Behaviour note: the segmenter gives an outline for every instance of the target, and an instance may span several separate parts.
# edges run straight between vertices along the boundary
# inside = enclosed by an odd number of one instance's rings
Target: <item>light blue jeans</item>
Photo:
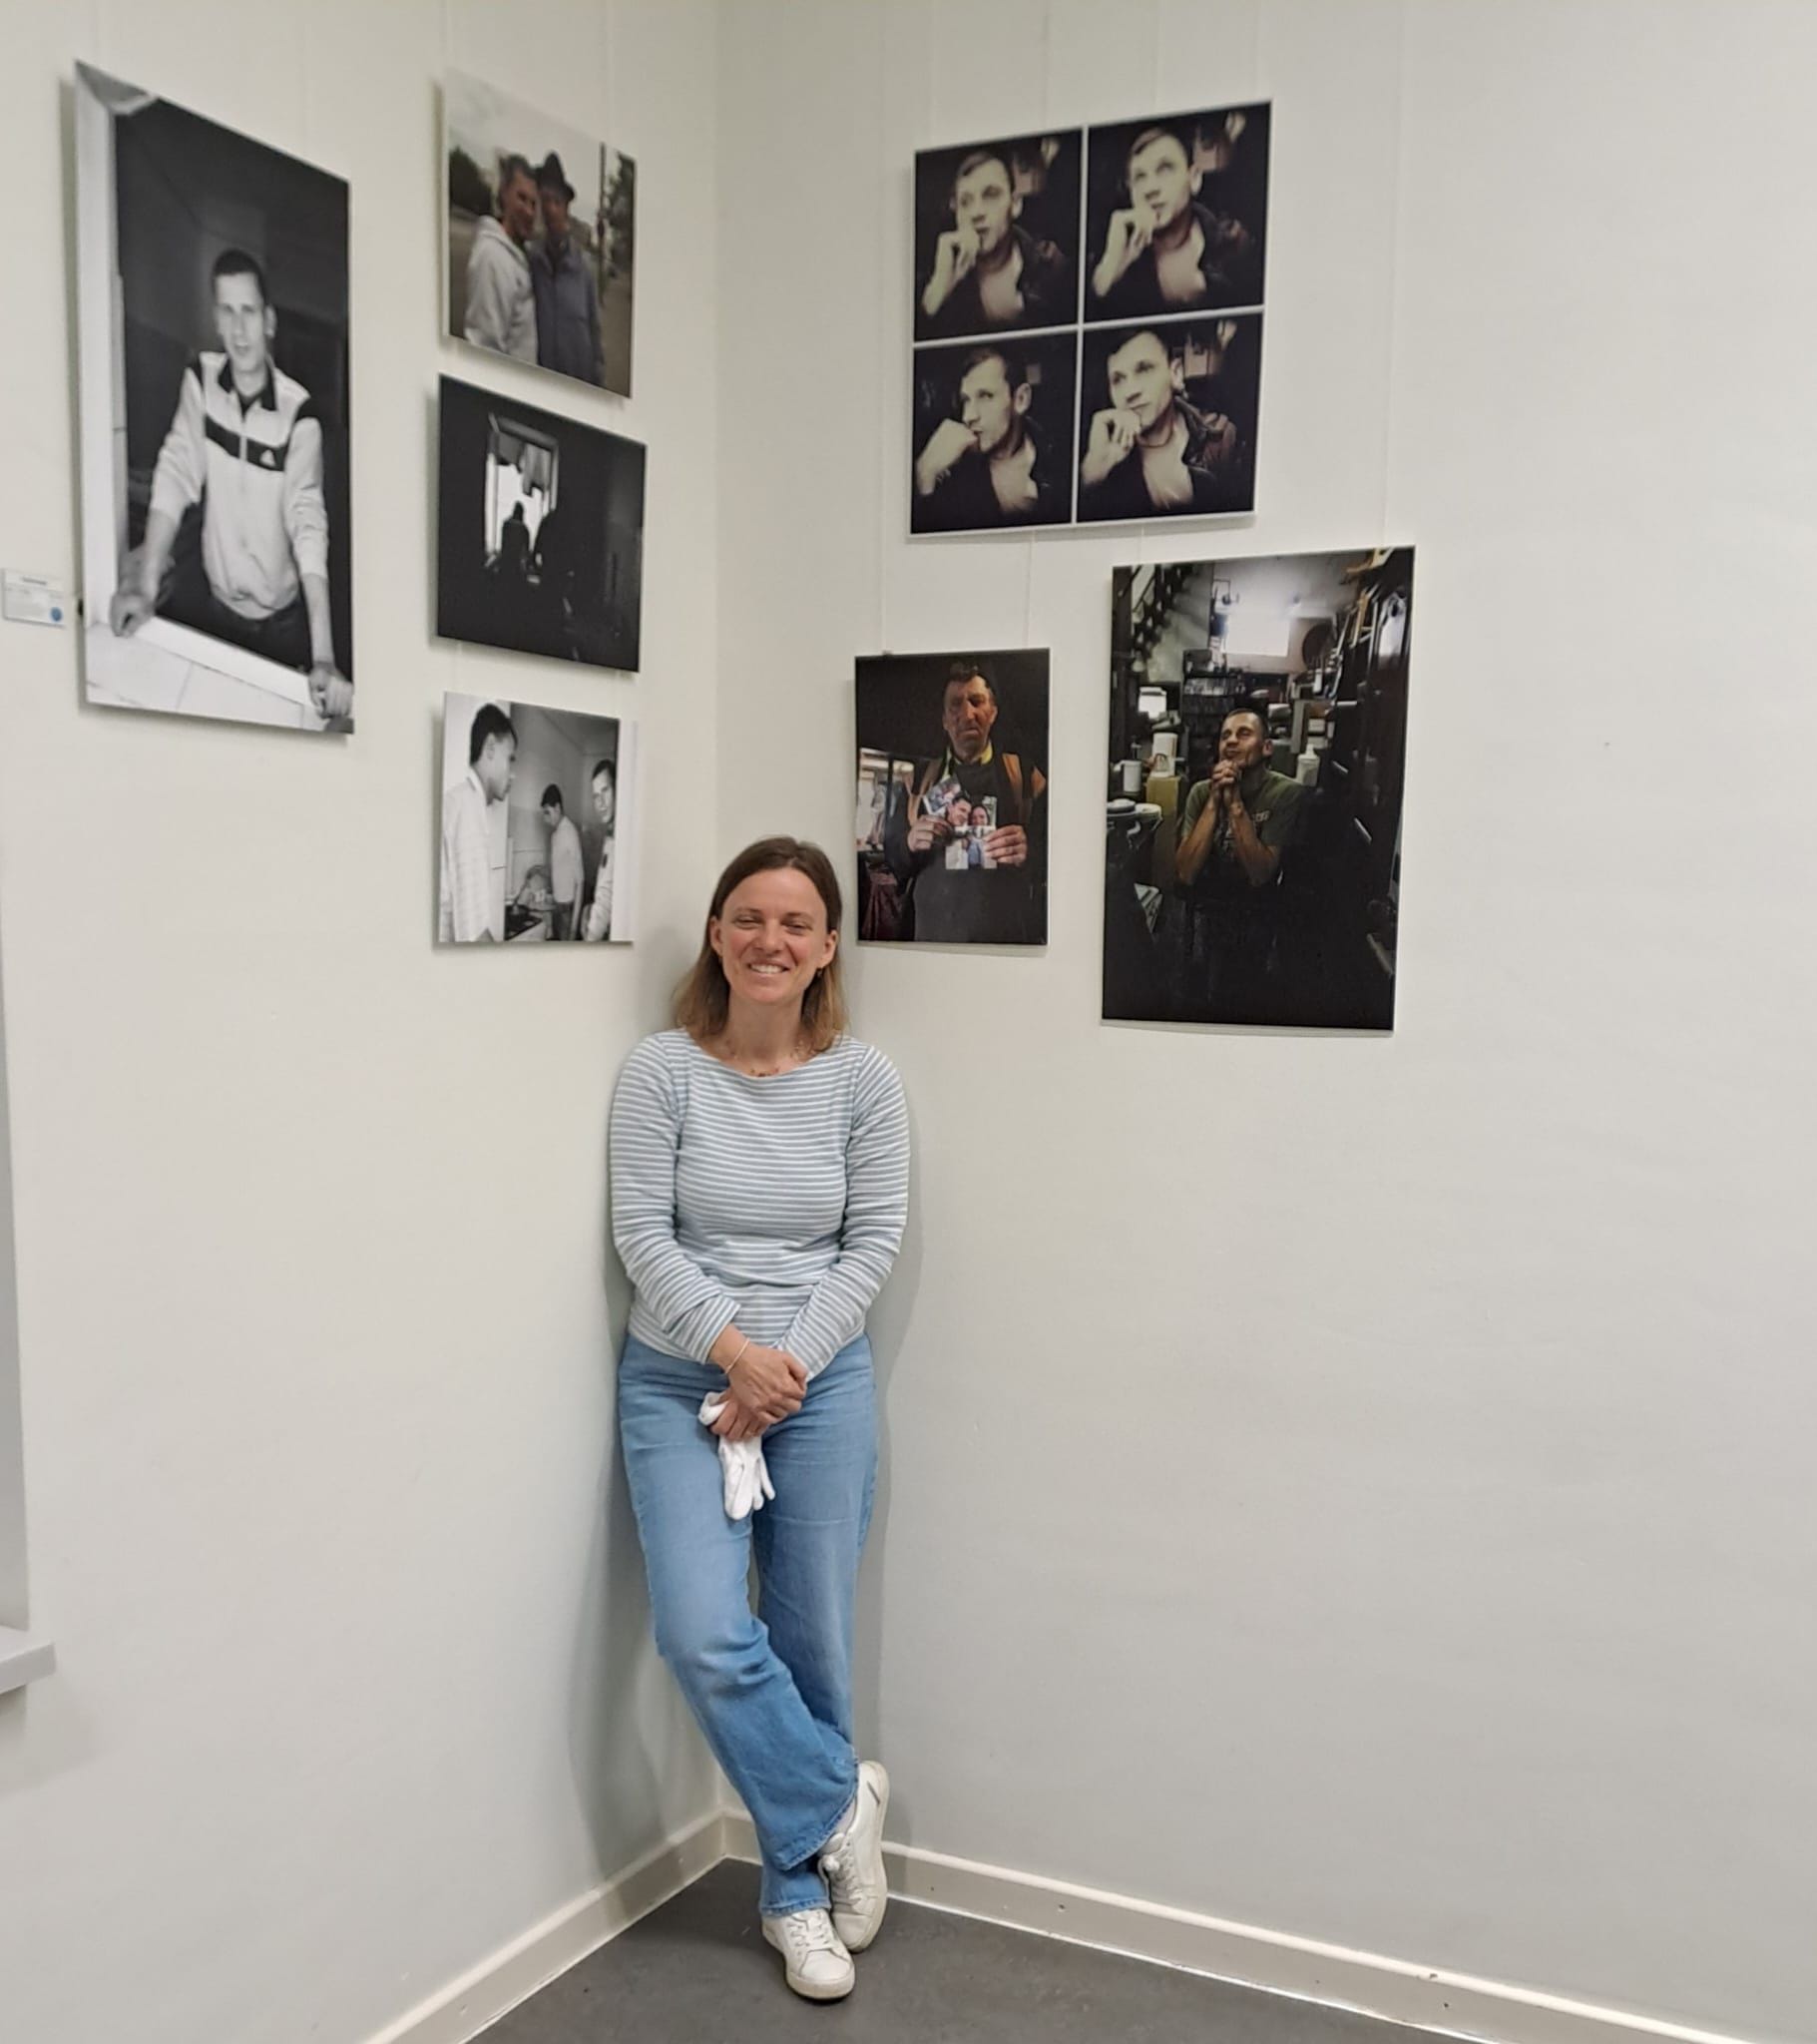
[[[811,1380],[799,1411],[766,1429],[761,1444],[776,1496],[748,1519],[734,1522],[724,1514],[717,1440],[697,1418],[699,1403],[722,1379],[718,1371],[628,1338],[619,1370],[619,1424],[629,1487],[647,1563],[656,1641],[717,1760],[751,1814],[761,1855],[759,1909],[765,1916],[828,1904],[816,1860],[857,1790],[851,1696],[855,1585],[871,1510],[876,1462],[874,1386],[870,1343],[862,1333]],[[748,1573],[754,1543],[760,1586],[755,1614],[750,1607]]]

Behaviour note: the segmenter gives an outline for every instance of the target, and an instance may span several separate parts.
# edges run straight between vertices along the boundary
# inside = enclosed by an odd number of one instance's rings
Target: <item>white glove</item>
[[[717,1444],[721,1466],[724,1510],[735,1521],[747,1517],[776,1495],[761,1451],[761,1440],[759,1435],[735,1443],[719,1436]],[[702,1424],[709,1425],[719,1417],[729,1401],[725,1392],[714,1392],[705,1397],[697,1415]]]

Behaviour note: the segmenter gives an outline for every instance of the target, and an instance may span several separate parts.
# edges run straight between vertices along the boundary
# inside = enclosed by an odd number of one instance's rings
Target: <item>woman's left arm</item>
[[[838,1256],[798,1311],[787,1335],[778,1345],[802,1363],[811,1379],[863,1328],[866,1313],[888,1276],[900,1246],[907,1214],[909,1144],[906,1102],[900,1078],[882,1052],[868,1050],[856,1084],[846,1155],[847,1195]]]

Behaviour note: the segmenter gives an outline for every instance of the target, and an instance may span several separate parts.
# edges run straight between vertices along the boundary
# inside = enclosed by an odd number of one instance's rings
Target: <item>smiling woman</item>
[[[645,1039],[626,1062],[613,1102],[611,1149],[613,1229],[636,1291],[619,1376],[622,1447],[649,1575],[657,1645],[753,1819],[762,1857],[759,1905],[765,1938],[783,1953],[789,1986],[809,1999],[838,1999],[853,1986],[852,1955],[875,1936],[886,1901],[881,1846],[888,1778],[853,1749],[851,1662],[854,1584],[869,1519],[876,1458],[872,1365],[864,1317],[894,1263],[907,1213],[908,1132],[902,1085],[887,1057],[848,1034],[838,971],[842,898],[831,864],[817,847],[780,836],[753,843],[723,871],[712,896],[698,959],[677,994],[676,1028]],[[753,1546],[761,1585],[754,1616],[746,1587]]]
[[[715,888],[698,959],[678,996],[677,1023],[710,1054],[753,1077],[775,1076],[828,1048],[844,1030],[846,1019],[838,955],[842,906],[836,877],[820,849],[787,837],[755,842],[728,865]]]

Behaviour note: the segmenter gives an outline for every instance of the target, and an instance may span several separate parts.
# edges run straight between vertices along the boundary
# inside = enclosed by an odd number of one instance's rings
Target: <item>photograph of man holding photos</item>
[[[861,939],[960,944],[1045,944],[1047,937],[1048,653],[1021,651],[987,655],[882,657],[858,662],[857,921]]]

